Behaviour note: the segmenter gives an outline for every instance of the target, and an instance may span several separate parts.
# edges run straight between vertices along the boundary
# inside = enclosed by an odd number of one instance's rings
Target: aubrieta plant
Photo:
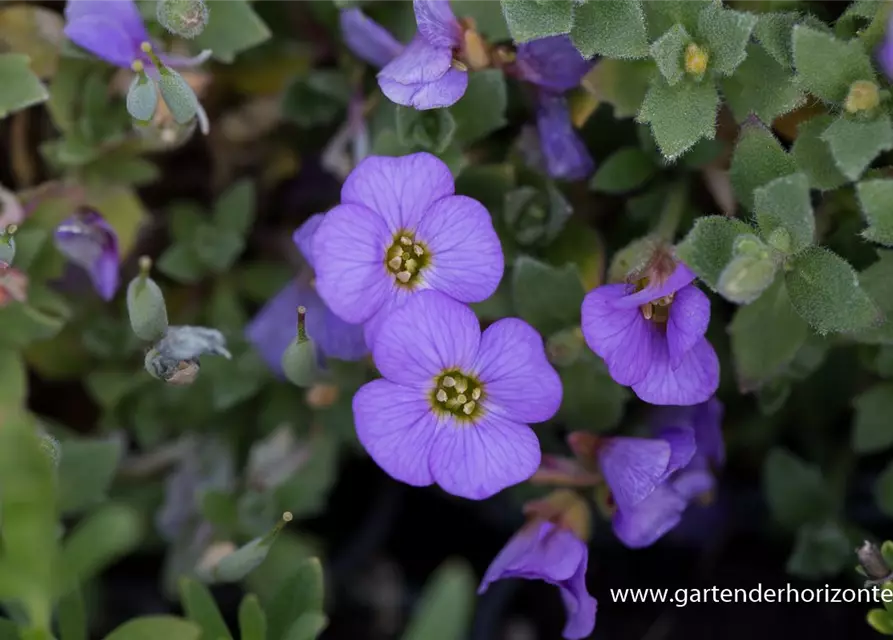
[[[221,640],[367,639],[450,640],[508,637],[510,624],[534,624],[543,637],[594,638],[599,595],[603,621],[621,613],[605,595],[635,573],[627,557],[700,552],[718,588],[740,560],[736,536],[751,536],[761,549],[787,545],[788,560],[761,583],[791,580],[893,590],[893,543],[873,543],[893,514],[893,351],[893,3],[717,0],[312,0],[71,0],[0,5],[0,108],[9,152],[0,187],[0,637],[27,640]],[[691,587],[664,562],[642,587]],[[893,604],[866,613],[871,629],[893,636]],[[512,581],[543,597],[508,613]],[[419,590],[417,567],[441,565]],[[629,621],[640,637],[650,633],[654,620]],[[411,603],[410,617],[384,603]]]

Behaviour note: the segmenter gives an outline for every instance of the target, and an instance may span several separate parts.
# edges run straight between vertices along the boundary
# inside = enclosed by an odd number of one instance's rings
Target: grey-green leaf
[[[845,176],[855,181],[881,152],[893,149],[893,129],[889,116],[883,115],[871,121],[858,121],[841,116],[825,130],[821,137],[828,145],[837,166]]]
[[[893,462],[889,462],[878,476],[874,484],[875,501],[880,511],[889,517],[893,517]]]
[[[648,181],[656,173],[657,168],[649,155],[637,147],[626,147],[615,152],[603,162],[590,182],[590,187],[595,191],[610,193],[623,193],[638,188]]]
[[[677,158],[701,139],[714,139],[716,130],[716,116],[719,103],[719,96],[715,86],[709,82],[696,83],[690,82],[681,82],[672,87],[659,77],[653,80],[638,116],[639,121],[650,123],[654,137],[663,155],[670,160]]]
[[[461,640],[467,636],[474,603],[475,579],[469,566],[465,562],[447,561],[437,569],[426,585],[420,601],[416,607],[401,640]]]
[[[751,43],[747,48],[747,57],[739,66],[733,75],[722,79],[722,90],[728,104],[738,122],[742,122],[752,114],[757,116],[762,122],[773,122],[776,118],[793,110],[804,102],[805,96],[793,82],[793,77],[790,71],[781,65],[760,47]]]
[[[854,451],[861,454],[877,453],[886,449],[893,445],[893,425],[889,419],[893,412],[893,383],[880,383],[873,386],[855,398],[853,402],[855,413],[852,435],[852,446]]]
[[[233,62],[237,54],[260,44],[271,37],[271,31],[256,13],[251,3],[244,0],[228,0],[224,2],[214,2],[211,7],[210,18],[203,32],[195,38],[195,43],[201,48],[211,50],[216,59],[227,63]]]
[[[256,208],[256,194],[253,182],[248,179],[243,179],[234,183],[220,195],[215,203],[213,214],[215,224],[222,228],[242,236],[246,235],[250,229],[254,220]]]
[[[296,566],[292,575],[280,586],[278,591],[266,608],[268,624],[268,640],[286,640],[288,630],[301,615],[307,612],[321,612],[323,607],[323,577],[321,564],[317,558],[308,558]]]
[[[893,246],[893,179],[876,179],[863,181],[857,185],[856,189],[862,211],[869,225],[862,234],[867,240],[888,246]]]
[[[572,263],[557,268],[528,256],[520,256],[514,263],[512,278],[512,295],[514,307],[518,315],[544,334],[549,335],[579,322],[581,304],[585,293],[577,270]]]
[[[800,124],[797,130],[797,134],[791,153],[798,170],[806,174],[809,179],[811,187],[816,189],[827,190],[835,189],[848,182],[847,178],[840,170],[835,161],[828,143],[821,137],[833,120],[832,116],[822,115],[810,119]]]
[[[725,9],[719,4],[711,4],[701,11],[698,21],[698,36],[705,39],[710,51],[709,68],[723,75],[731,75],[747,56],[746,46],[757,21],[756,14]]]
[[[794,63],[792,44],[792,32],[795,25],[801,19],[801,15],[793,12],[767,12],[760,15],[753,34],[763,47],[778,63],[787,68],[792,68]]]
[[[786,153],[769,129],[757,123],[742,126],[730,166],[730,180],[737,200],[749,210],[754,208],[754,190],[776,178],[794,173],[796,169],[793,159]]]
[[[691,41],[691,36],[682,25],[676,24],[650,46],[650,54],[657,64],[659,70],[670,86],[677,84],[685,76],[684,61],[684,54],[685,48]]]
[[[238,612],[240,635],[240,640],[266,640],[266,634],[267,630],[266,617],[257,597],[253,594],[246,594],[241,603]]]
[[[792,529],[808,522],[814,522],[826,516],[831,509],[830,496],[819,469],[813,465],[806,463],[783,448],[773,448],[764,462],[763,481],[766,499],[776,519],[784,525]]]
[[[778,178],[755,190],[754,194],[756,218],[763,237],[768,238],[776,228],[786,229],[790,237],[790,253],[796,253],[815,242],[815,220],[811,203],[808,180],[804,174],[798,173]]]
[[[866,80],[873,81],[875,76],[869,56],[865,52],[861,43],[856,40],[846,41],[839,40],[832,35],[801,24],[793,28],[793,55],[797,73],[797,80],[803,88],[826,102],[839,103],[845,99],[852,83],[858,80]]]
[[[468,85],[464,96],[449,109],[455,122],[455,141],[467,145],[477,141],[506,125],[507,92],[504,74],[495,68],[470,74]]]
[[[122,453],[121,443],[117,440],[96,440],[66,439],[61,444],[62,453],[58,471],[60,498],[60,508],[63,513],[75,513],[103,501],[105,497]]]
[[[721,273],[717,285],[717,290],[725,299],[738,304],[749,304],[758,298],[773,282],[778,264],[768,252],[760,256],[744,255],[735,256],[726,266]]]
[[[104,640],[199,640],[202,632],[197,625],[177,617],[157,615],[155,616],[146,616],[133,619],[121,625],[104,638]]]
[[[741,235],[753,233],[753,228],[741,220],[727,218],[723,216],[706,216],[698,218],[692,228],[675,250],[677,257],[696,273],[706,285],[716,292],[721,274],[733,257],[733,248],[736,238]]]
[[[565,34],[570,32],[573,24],[573,2],[569,0],[551,0],[547,2],[532,2],[528,0],[501,0],[506,23],[514,41],[520,43],[553,35]]]
[[[0,56],[0,84],[3,88],[0,98],[0,118],[5,117],[9,114],[46,101],[49,97],[47,89],[32,71],[30,67],[30,59],[27,55],[15,53],[5,53]]]
[[[584,57],[588,58],[597,55],[613,58],[642,58],[648,55],[648,44],[643,10],[640,0],[590,0],[577,6],[574,11],[574,20],[571,36],[574,44]]]
[[[181,603],[188,618],[198,624],[201,629],[201,640],[233,640],[230,632],[210,591],[202,584],[192,579],[182,578],[179,583]]]

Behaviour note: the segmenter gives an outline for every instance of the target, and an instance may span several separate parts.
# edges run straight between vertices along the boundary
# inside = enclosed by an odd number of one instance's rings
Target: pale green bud
[[[10,266],[15,258],[16,250],[16,245],[13,237],[17,230],[17,225],[9,225],[0,234],[0,262]]]
[[[760,238],[753,234],[742,234],[735,238],[733,245],[733,254],[736,256],[748,256],[754,258],[764,258],[770,256],[766,246]]]
[[[158,285],[149,276],[152,260],[144,255],[140,260],[141,273],[129,283],[127,291],[127,305],[129,318],[133,332],[140,338],[147,341],[156,341],[164,336],[168,327],[168,319],[164,297]]]
[[[156,16],[159,23],[171,33],[189,39],[196,37],[203,31],[208,22],[209,16],[209,9],[203,0],[158,0],[157,5],[157,11]]]
[[[241,580],[262,563],[266,558],[277,536],[286,523],[290,522],[294,518],[290,512],[285,512],[280,520],[271,531],[264,536],[252,540],[241,547],[221,557],[212,551],[199,565],[197,573],[205,582],[233,582]],[[219,549],[225,550],[224,545],[220,545]]]
[[[720,275],[717,287],[719,293],[728,300],[740,304],[747,304],[757,299],[773,282],[777,266],[776,262],[770,257],[756,257],[749,255],[737,255],[725,268]]]
[[[184,78],[177,72],[169,68],[163,68],[158,81],[162,96],[176,122],[180,124],[186,124],[198,115],[200,108],[196,95]]]
[[[158,93],[154,82],[144,73],[142,61],[135,61],[132,66],[136,74],[132,80],[126,96],[126,109],[133,119],[142,124],[148,124],[154,117],[158,103]]]
[[[306,308],[298,306],[298,334],[296,340],[291,343],[282,356],[281,365],[286,378],[296,386],[308,388],[314,384],[318,375],[318,356],[315,342],[306,334],[305,325]]]

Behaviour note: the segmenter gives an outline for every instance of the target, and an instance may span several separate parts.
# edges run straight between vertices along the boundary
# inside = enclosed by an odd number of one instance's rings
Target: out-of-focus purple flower
[[[54,238],[57,249],[72,262],[86,270],[96,291],[104,300],[111,300],[119,286],[119,275],[118,271],[120,259],[116,232],[97,211],[89,209],[80,209],[71,217],[62,222],[55,230]]]
[[[514,72],[519,78],[548,91],[559,94],[577,87],[595,63],[582,57],[567,35],[557,35],[518,44],[514,66]]]
[[[724,447],[721,434],[722,404],[713,397],[709,401],[693,407],[686,407],[686,416],[681,411],[673,415],[666,413],[656,413],[656,421],[668,419],[654,442],[666,441],[671,443],[671,449],[679,449],[687,454],[688,461],[681,456],[677,457],[677,464],[668,464],[668,472],[652,490],[632,504],[621,505],[616,486],[605,476],[612,491],[618,508],[613,518],[613,528],[620,541],[632,548],[640,548],[650,545],[679,524],[683,513],[691,502],[700,496],[712,492],[715,487],[715,479],[710,468],[710,461],[720,465],[724,458]],[[690,444],[680,446],[683,438],[689,438]],[[687,432],[687,436],[680,435]]]
[[[536,118],[539,138],[548,173],[554,178],[566,180],[583,180],[593,172],[595,164],[584,143],[577,133],[573,126],[565,97],[547,92],[539,92],[537,97]]]
[[[152,60],[140,47],[145,42],[153,43],[134,0],[68,0],[65,10],[65,34],[71,41],[109,63],[122,68],[130,68],[133,62],[139,60],[148,68],[153,68]],[[193,58],[160,54],[160,58],[164,64],[175,68],[195,66],[207,60],[211,52],[205,51]]]
[[[413,4],[419,32],[404,50],[377,74],[381,91],[393,102],[421,110],[451,106],[464,95],[468,82],[468,76],[464,65],[454,65],[454,51],[463,45],[463,29],[450,7],[449,0],[414,0]]]
[[[328,308],[311,283],[296,279],[287,285],[262,308],[246,328],[246,337],[257,349],[272,371],[282,377],[281,357],[296,335],[297,319],[297,306],[303,306],[306,310],[306,332],[316,343],[322,356],[346,360],[358,360],[368,352],[362,325],[345,322]],[[312,239],[324,217],[321,213],[311,217],[294,232],[293,240],[309,265],[313,268]]]
[[[340,11],[340,24],[343,37],[347,45],[355,55],[373,66],[380,68],[385,66],[400,54],[404,49],[404,45],[396,40],[388,31],[376,22],[368,17],[359,8],[351,8]]]
[[[885,37],[877,52],[877,57],[880,64],[889,79],[893,80],[893,14],[891,14],[888,23]]]
[[[492,582],[502,579],[519,578],[533,580],[542,580],[559,588],[568,616],[563,632],[563,637],[569,640],[576,640],[589,637],[595,626],[597,602],[588,592],[585,577],[588,561],[588,549],[585,543],[570,531],[547,521],[534,521],[521,529],[511,538],[489,566],[477,593],[484,593]]]
[[[501,245],[488,212],[477,200],[454,194],[454,180],[447,166],[428,152],[399,157],[369,156],[357,166],[342,186],[341,203],[326,214],[313,239],[313,259],[319,295],[333,312],[349,323],[365,323],[366,343],[373,346],[378,328],[390,312],[425,288],[439,290],[462,302],[479,302],[492,295],[503,275],[504,261]]]
[[[704,336],[710,319],[710,306],[707,296],[692,284],[696,276],[685,264],[677,263],[669,274],[662,274],[656,269],[633,284],[609,284],[598,287],[587,295],[582,306],[582,330],[588,346],[606,362],[611,377],[620,384],[630,386],[641,400],[658,405],[692,405],[704,402],[716,391],[719,381],[719,363],[714,349]]]
[[[560,407],[562,392],[560,377],[547,361],[542,337],[526,323],[514,318],[501,319],[481,333],[478,319],[469,307],[437,291],[422,291],[389,316],[380,329],[373,347],[374,363],[385,378],[365,384],[352,399],[358,438],[375,462],[393,478],[414,486],[437,484],[450,494],[479,501],[532,477],[541,460],[539,440],[527,424],[549,420]]]

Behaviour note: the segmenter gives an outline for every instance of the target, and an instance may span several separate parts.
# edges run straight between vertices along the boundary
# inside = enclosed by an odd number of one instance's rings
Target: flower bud
[[[765,245],[760,238],[753,234],[742,234],[736,237],[733,244],[733,254],[736,256],[746,256],[756,258],[762,258],[770,256]]]
[[[893,578],[893,571],[888,565],[878,546],[866,540],[856,551],[857,557],[864,572],[869,581],[873,583],[882,582]]]
[[[202,579],[208,582],[234,582],[242,579],[261,564],[266,558],[272,545],[282,528],[294,518],[290,512],[285,512],[280,520],[271,531],[264,536],[252,540],[236,550],[222,557],[217,554],[210,554],[199,567],[199,574]],[[221,549],[225,548],[221,545]]]
[[[860,80],[852,83],[843,107],[850,114],[874,110],[880,103],[880,94],[878,85],[870,81]]]
[[[144,125],[150,123],[155,114],[158,103],[157,89],[154,82],[148,77],[143,69],[143,62],[135,61],[132,66],[136,74],[132,80],[126,96],[126,107],[128,112],[135,121]]]
[[[748,255],[738,255],[727,265],[720,275],[716,290],[728,300],[740,304],[747,304],[757,299],[774,281],[777,265],[771,257],[755,257]]]
[[[306,309],[298,306],[298,334],[296,340],[291,343],[282,356],[281,363],[284,374],[289,381],[300,387],[307,388],[312,386],[317,378],[318,370],[318,357],[315,342],[307,336],[305,328],[305,319]]]
[[[196,37],[203,31],[208,22],[209,16],[209,9],[203,0],[158,0],[156,16],[159,23],[171,33],[189,39]]]
[[[17,230],[17,225],[8,225],[0,234],[0,263],[7,266],[12,265],[16,252],[16,247],[14,237],[13,237]]]
[[[127,305],[131,326],[135,335],[146,341],[156,341],[164,336],[168,327],[168,319],[164,297],[158,285],[148,276],[153,261],[147,256],[142,256],[140,260],[140,274],[129,283],[127,293]]]
[[[686,49],[684,57],[684,65],[686,73],[697,78],[702,77],[706,71],[710,57],[706,51],[694,43],[690,43]]]
[[[158,83],[164,100],[168,107],[175,121],[180,124],[185,124],[197,117],[199,109],[198,100],[193,90],[182,76],[177,72],[167,67],[161,70]]]

